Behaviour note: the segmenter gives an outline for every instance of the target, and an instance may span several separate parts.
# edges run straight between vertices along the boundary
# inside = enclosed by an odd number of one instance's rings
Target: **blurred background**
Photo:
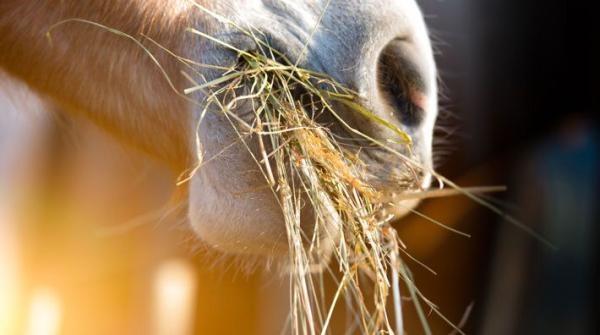
[[[420,288],[450,319],[471,334],[599,334],[598,248],[600,151],[598,79],[598,32],[590,5],[553,0],[543,2],[507,0],[421,0],[421,4],[436,45],[443,94],[436,148],[439,171],[463,186],[507,185],[508,191],[488,199],[549,240],[556,248],[551,248],[494,213],[462,197],[425,201],[418,209],[425,214],[472,235],[469,239],[443,230],[421,218],[411,215],[396,225],[411,254],[437,272],[437,276],[409,262]],[[159,164],[120,145],[84,120],[47,113],[43,102],[14,83],[0,83],[0,311],[0,334],[278,334],[286,317],[287,291],[284,278],[259,270],[246,274],[234,260],[221,260],[200,248],[180,215],[186,209],[166,204],[173,190],[173,178]],[[405,302],[407,334],[423,333],[410,302]],[[433,314],[428,317],[434,334],[452,334],[452,328]]]

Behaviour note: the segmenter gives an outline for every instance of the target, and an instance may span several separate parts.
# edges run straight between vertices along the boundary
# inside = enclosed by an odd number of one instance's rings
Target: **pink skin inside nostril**
[[[424,111],[428,110],[427,109],[428,102],[427,99],[427,95],[416,89],[412,88],[410,89],[409,90],[409,98],[412,103]]]

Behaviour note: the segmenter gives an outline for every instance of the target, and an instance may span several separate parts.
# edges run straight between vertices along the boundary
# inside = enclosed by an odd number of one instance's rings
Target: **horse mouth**
[[[418,196],[418,194],[423,192],[422,188],[409,190],[388,192],[383,196],[380,209],[377,214],[379,220],[397,220],[402,218],[411,213],[415,212],[415,208],[420,204],[421,200]]]

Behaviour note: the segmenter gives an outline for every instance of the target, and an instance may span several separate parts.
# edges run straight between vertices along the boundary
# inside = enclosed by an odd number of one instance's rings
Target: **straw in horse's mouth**
[[[385,206],[381,203],[382,195],[369,181],[366,165],[361,159],[338,142],[330,129],[317,121],[319,115],[328,115],[356,137],[364,136],[367,141],[374,140],[347,125],[330,103],[333,99],[370,120],[388,127],[392,126],[354,102],[355,94],[325,76],[284,63],[262,54],[240,53],[240,64],[228,74],[232,79],[229,83],[220,81],[206,101],[216,105],[230,119],[236,131],[254,133],[261,152],[251,152],[279,202],[285,221],[289,246],[288,269],[291,273],[292,295],[292,318],[295,333],[319,333],[327,330],[338,299],[343,298],[354,303],[348,307],[358,315],[361,333],[396,332],[386,310],[387,301],[391,298],[391,291],[398,292],[401,267],[397,238],[388,218],[379,216]],[[319,281],[317,277],[323,275],[324,271],[314,272],[315,266],[328,267],[327,261],[332,256],[340,268],[339,286],[333,302],[327,303],[317,294]],[[229,107],[232,101],[246,100],[253,106],[254,120],[240,119]],[[314,213],[313,231],[307,233],[301,225],[302,201],[307,201]],[[366,301],[361,289],[363,275],[370,279],[374,290],[373,301]],[[410,137],[395,127],[394,131],[410,145]],[[400,316],[400,300],[395,299],[396,313]],[[250,88],[250,92],[236,93],[239,87]],[[395,273],[395,281],[389,279],[389,272]]]
[[[401,214],[403,205],[412,212],[412,203],[419,200],[414,195],[420,193],[421,176],[426,170],[404,153],[411,153],[412,139],[405,132],[361,105],[356,93],[322,74],[298,67],[259,37],[261,33],[228,23],[255,39],[259,52],[239,50],[202,32],[191,32],[230,48],[239,54],[239,63],[213,82],[195,85],[184,92],[190,93],[198,89],[210,90],[205,102],[206,108],[215,107],[227,117],[254,159],[279,202],[286,227],[289,251],[286,269],[289,273],[291,306],[289,325],[294,334],[328,334],[334,310],[340,301],[346,301],[346,309],[356,321],[356,327],[362,334],[403,333],[400,285],[402,281],[419,315],[426,333],[430,332],[422,303],[444,319],[438,308],[420,293],[399,253],[405,251],[390,221]],[[349,150],[331,129],[332,123],[322,123],[323,116],[355,139],[359,138],[375,150],[384,151],[410,168],[396,180],[398,188],[405,190],[396,194],[382,192],[364,160],[355,151]],[[393,137],[394,148],[352,127],[338,111],[339,106],[384,129]],[[407,96],[413,110],[407,110],[404,118],[421,117],[413,113],[421,107],[416,95],[405,89],[404,77],[389,77]],[[338,286],[335,294],[327,299],[323,293],[321,275],[333,273]],[[314,211],[314,224],[308,233],[302,225],[302,209],[306,204]],[[253,119],[236,115],[235,108],[243,103],[252,106]],[[247,142],[249,137],[258,142],[258,153]]]
[[[412,209],[417,201],[423,198],[464,193],[470,190],[440,190],[424,191],[420,187],[424,170],[413,159],[354,129],[341,118],[331,103],[336,101],[373,122],[388,128],[402,139],[408,148],[413,143],[407,134],[355,103],[355,94],[324,75],[276,61],[264,55],[245,54],[237,78],[234,87],[252,87],[259,91],[244,92],[253,101],[255,117],[254,123],[241,126],[246,131],[258,131],[256,138],[262,143],[256,160],[280,202],[285,221],[289,246],[289,255],[286,268],[290,273],[292,307],[290,320],[294,334],[313,333],[326,333],[338,300],[344,300],[350,304],[345,307],[356,315],[359,330],[364,334],[387,333],[402,333],[400,282],[404,283],[419,314],[424,315],[423,303],[434,312],[444,318],[440,311],[417,289],[400,253],[406,253],[392,225],[393,220],[409,212],[422,215]],[[397,186],[398,192],[383,192],[369,173],[367,163],[341,143],[327,126],[318,122],[315,115],[328,114],[355,137],[362,137],[376,149],[386,150],[410,167],[392,182]],[[337,273],[337,291],[331,301],[326,301],[318,294],[321,276],[328,271]],[[305,199],[315,212],[313,231],[307,232],[302,227],[301,212]],[[222,112],[231,116],[233,127],[240,127],[240,121],[228,110]],[[426,219],[462,235],[466,235],[430,218]],[[210,98],[217,99],[222,92],[231,90],[220,88]],[[366,286],[371,286],[372,294],[367,297],[363,291]],[[422,324],[428,332],[427,318],[421,317]],[[329,268],[330,257],[339,270]],[[227,101],[221,101],[220,106],[227,105]],[[388,311],[389,301],[394,307]]]

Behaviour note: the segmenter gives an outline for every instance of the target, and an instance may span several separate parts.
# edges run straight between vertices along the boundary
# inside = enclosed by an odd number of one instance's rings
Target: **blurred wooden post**
[[[17,334],[22,327],[23,317],[21,310],[24,302],[20,294],[23,288],[24,249],[22,245],[22,235],[21,228],[22,218],[18,210],[21,206],[29,187],[33,182],[31,177],[37,165],[35,141],[43,131],[45,118],[41,113],[44,104],[36,97],[22,84],[11,80],[0,71],[0,334]]]

